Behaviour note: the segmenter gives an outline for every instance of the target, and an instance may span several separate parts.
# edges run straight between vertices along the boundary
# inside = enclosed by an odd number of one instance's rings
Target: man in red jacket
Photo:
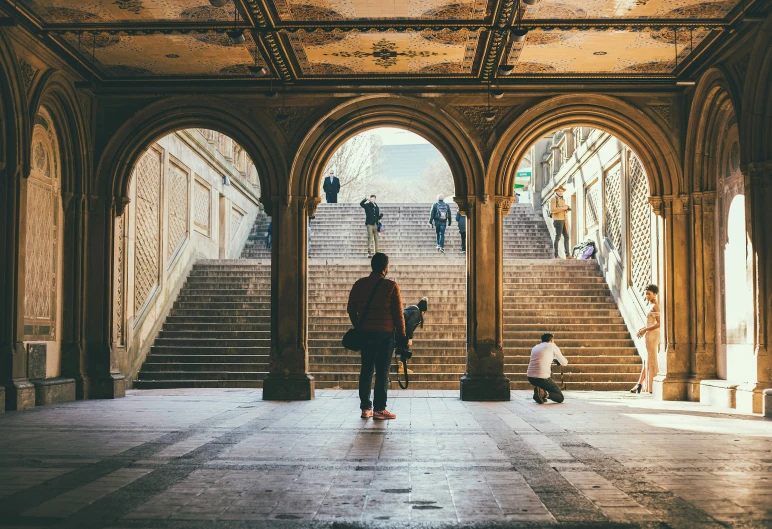
[[[367,334],[364,347],[361,352],[362,365],[359,380],[360,408],[364,419],[371,417],[377,420],[395,419],[396,415],[386,410],[387,393],[389,382],[388,375],[395,344],[407,345],[406,331],[400,290],[396,282],[385,278],[388,272],[389,260],[384,253],[376,253],[371,260],[372,273],[368,276],[360,279],[353,285],[349,297],[347,309],[352,324]],[[370,399],[370,391],[374,370],[375,374],[374,403]],[[372,294],[372,301],[365,315],[364,320],[360,322],[360,318]]]

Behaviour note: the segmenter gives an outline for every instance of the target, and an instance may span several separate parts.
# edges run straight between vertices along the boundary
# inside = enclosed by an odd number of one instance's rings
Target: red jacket
[[[378,286],[376,293],[360,329],[365,331],[386,332],[396,332],[397,337],[405,337],[406,333],[403,311],[403,307],[400,290],[396,282],[384,278]],[[382,274],[372,273],[370,275],[360,279],[353,285],[349,297],[347,310],[353,325],[357,323],[378,280],[382,278]]]

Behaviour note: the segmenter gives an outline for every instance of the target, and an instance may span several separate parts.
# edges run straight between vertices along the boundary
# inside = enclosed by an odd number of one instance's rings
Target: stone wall
[[[533,178],[541,180],[543,187],[539,202],[554,241],[554,228],[547,214],[549,201],[554,195],[554,189],[561,184],[568,188],[563,197],[572,209],[568,216],[571,248],[582,241],[593,240],[598,250],[597,257],[632,335],[645,324],[646,314],[649,309],[643,298],[646,286],[652,282],[658,284],[657,259],[652,211],[648,202],[649,188],[647,177],[639,158],[630,148],[613,136],[603,131],[584,128],[562,130],[537,146],[542,157],[542,170]],[[645,342],[637,339],[636,346],[645,359]],[[560,254],[564,255],[561,242]]]
[[[243,151],[228,138],[215,132],[197,129],[186,129],[166,136],[149,147],[135,165],[130,186],[130,204],[115,223],[115,246],[114,317],[113,344],[125,354],[118,354],[118,370],[129,378],[136,374],[193,263],[199,258],[238,258],[259,210],[257,178],[253,166],[243,155]]]

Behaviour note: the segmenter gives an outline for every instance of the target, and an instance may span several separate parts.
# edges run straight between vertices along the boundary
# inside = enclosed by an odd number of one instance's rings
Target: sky
[[[416,134],[403,129],[387,127],[380,127],[366,132],[368,134],[380,137],[382,139],[383,145],[402,145],[425,144],[430,143],[422,137]]]

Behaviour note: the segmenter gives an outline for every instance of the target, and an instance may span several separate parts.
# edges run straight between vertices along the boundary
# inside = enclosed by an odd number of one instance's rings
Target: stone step
[[[132,383],[135,389],[167,389],[180,388],[180,389],[191,388],[262,388],[263,384],[262,380],[265,375],[261,374],[256,374],[254,378],[250,380],[189,380],[178,378],[167,380],[137,380]]]
[[[221,362],[213,362],[210,357],[206,357],[207,362],[187,362],[183,364],[178,362],[161,362],[157,360],[149,358],[142,368],[143,377],[154,378],[159,374],[174,374],[182,372],[187,373],[199,373],[216,371],[229,374],[236,373],[267,373],[269,368],[269,359],[266,355],[263,362],[253,361],[238,363],[233,361]]]
[[[630,363],[608,364],[578,363],[571,363],[567,366],[564,366],[563,370],[564,374],[601,374],[618,375],[626,377],[631,374],[639,375],[641,371],[641,364]],[[521,375],[527,372],[528,363],[509,363],[505,357],[504,369],[506,373]],[[555,369],[553,373],[559,376],[559,370]]]
[[[560,347],[563,354],[570,362],[570,357],[575,356],[632,356],[637,355],[637,348],[628,346],[597,347],[593,346],[565,347],[561,345]],[[523,356],[529,356],[534,345],[521,347],[515,346],[510,346],[506,343],[503,343],[503,351],[505,357]]]
[[[208,340],[230,340],[234,339],[245,340],[253,339],[270,340],[270,328],[262,331],[252,330],[239,331],[231,330],[220,330],[216,331],[197,329],[193,338],[190,331],[177,331],[168,329],[168,325],[164,325],[163,329],[159,332],[159,338],[182,340],[188,341],[205,339]]]
[[[161,353],[148,355],[146,363],[161,364],[208,364],[217,365],[225,363],[248,364],[254,363],[259,364],[268,364],[270,360],[270,356],[266,350],[266,354],[259,355],[233,354],[167,354]]]
[[[161,381],[166,380],[170,381],[175,380],[204,380],[219,381],[256,380],[264,378],[268,371],[246,371],[242,372],[232,371],[205,370],[197,371],[190,371],[181,369],[174,371],[147,372],[143,370],[140,371],[138,380],[154,380]]]
[[[270,347],[266,346],[260,347],[239,346],[235,347],[219,346],[209,346],[197,345],[193,346],[187,345],[181,345],[173,343],[166,345],[161,345],[156,342],[151,348],[151,355],[248,355],[270,355]]]
[[[203,347],[270,347],[270,336],[262,338],[238,338],[234,337],[228,338],[222,338],[200,337],[198,333],[194,335],[188,334],[188,338],[168,338],[164,336],[160,336],[156,338],[155,344],[161,346],[167,345],[172,345],[180,347],[192,346]]]
[[[270,325],[269,316],[270,318],[270,311],[265,311],[264,315],[254,316],[239,316],[211,314],[201,315],[198,311],[189,315],[177,315],[173,314],[166,317],[166,324],[172,323],[198,326],[203,324],[224,325],[232,324],[247,325]]]
[[[461,362],[453,364],[444,363],[442,364],[421,364],[413,363],[412,360],[408,362],[409,369],[413,370],[415,374],[429,376],[436,375],[450,375],[460,376],[465,372],[466,366],[465,359],[461,358]],[[309,368],[309,372],[316,380],[317,376],[324,378],[322,375],[333,374],[342,374],[358,376],[361,368],[361,363],[357,363],[341,364],[337,364],[333,367],[328,364],[310,364]],[[409,378],[413,379],[412,373]],[[396,360],[391,363],[396,363]]]

